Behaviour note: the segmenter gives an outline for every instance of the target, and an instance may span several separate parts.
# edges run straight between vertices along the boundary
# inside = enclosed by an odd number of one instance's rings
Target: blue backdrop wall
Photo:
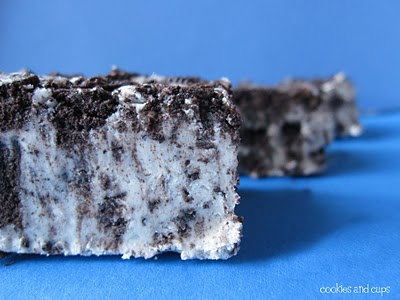
[[[226,76],[236,83],[240,80],[250,80],[264,84],[272,84],[291,76],[302,77],[326,76],[338,71],[345,71],[358,87],[359,103],[362,108],[386,108],[398,106],[399,102],[397,89],[400,84],[400,1],[393,0],[381,1],[324,1],[318,0],[300,1],[292,0],[268,1],[264,0],[244,1],[218,1],[214,0],[192,1],[177,0],[165,1],[91,1],[70,0],[66,1],[32,1],[28,0],[10,1],[0,0],[0,71],[12,72],[26,67],[40,74],[56,71],[91,75],[107,73],[114,64],[123,69],[144,73],[156,73],[166,75],[195,75],[211,79]]]

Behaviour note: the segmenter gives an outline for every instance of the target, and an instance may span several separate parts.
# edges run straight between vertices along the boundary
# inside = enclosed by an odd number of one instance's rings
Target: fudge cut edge
[[[0,75],[1,115],[0,133],[1,179],[0,250],[8,252],[75,255],[122,254],[124,258],[135,257],[148,258],[165,251],[180,251],[182,259],[193,258],[225,259],[237,253],[242,229],[241,218],[235,215],[234,209],[239,200],[235,187],[238,179],[237,164],[240,118],[230,99],[230,84],[226,80],[207,82],[193,78],[169,78],[153,76],[149,77],[114,70],[109,75],[87,78],[80,76],[67,77],[59,75],[38,77],[30,72]]]

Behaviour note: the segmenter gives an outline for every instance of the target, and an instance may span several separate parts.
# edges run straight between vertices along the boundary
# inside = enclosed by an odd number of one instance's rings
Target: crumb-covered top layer
[[[231,83],[226,79],[208,82],[196,77],[165,77],[156,75],[146,76],[113,69],[109,75],[86,78],[80,75],[72,76],[57,74],[53,74],[46,76],[38,76],[28,71],[9,74],[0,73],[0,131],[19,129],[28,121],[32,113],[44,112],[48,114],[51,121],[58,130],[57,144],[65,146],[78,143],[83,140],[79,135],[87,133],[90,129],[103,126],[108,118],[117,111],[119,106],[134,107],[148,113],[148,121],[143,124],[136,122],[137,129],[144,129],[151,132],[151,136],[157,139],[163,139],[157,131],[161,124],[161,119],[157,117],[161,105],[167,104],[168,113],[182,117],[182,112],[193,102],[199,105],[201,118],[207,130],[213,129],[208,124],[207,113],[214,112],[224,115],[226,120],[225,129],[229,132],[234,133],[239,124],[240,117],[232,105],[227,105],[231,92]]]

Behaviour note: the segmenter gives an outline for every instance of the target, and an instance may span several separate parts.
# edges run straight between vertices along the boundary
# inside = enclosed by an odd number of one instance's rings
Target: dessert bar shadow
[[[236,212],[244,217],[244,229],[240,252],[229,263],[242,263],[267,260],[276,257],[289,255],[306,250],[322,239],[343,227],[351,225],[357,222],[362,222],[366,219],[359,212],[353,211],[350,206],[344,211],[337,203],[338,196],[334,194],[326,194],[318,195],[309,190],[282,189],[266,190],[238,190],[241,197],[241,202]]]

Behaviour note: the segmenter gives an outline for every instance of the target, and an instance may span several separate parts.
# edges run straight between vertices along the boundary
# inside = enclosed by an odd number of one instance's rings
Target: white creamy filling
[[[131,85],[127,85],[119,88],[113,92],[113,95],[118,95],[119,100],[122,105],[124,102],[125,104],[126,100],[131,100],[135,103],[140,103],[142,104],[146,102],[146,99],[138,92],[137,91],[135,86]]]
[[[36,88],[33,95],[32,99],[32,103],[35,104],[41,104],[45,102],[48,105],[54,106],[55,102],[54,99],[51,98],[52,94],[51,90],[50,89],[42,88]]]

